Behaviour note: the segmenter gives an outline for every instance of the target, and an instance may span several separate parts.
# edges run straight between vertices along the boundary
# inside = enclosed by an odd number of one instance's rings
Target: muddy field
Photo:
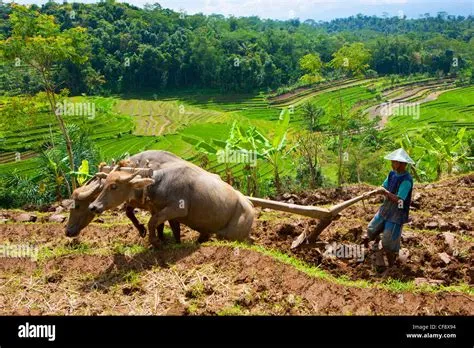
[[[170,232],[166,234],[167,242],[157,249],[150,249],[146,239],[142,239],[121,211],[108,212],[99,217],[74,240],[65,237],[63,219],[68,216],[62,207],[51,207],[44,212],[24,211],[0,211],[0,245],[28,245],[40,248],[37,258],[0,257],[0,314],[33,315],[59,314],[65,315],[144,314],[177,315],[230,315],[253,314],[296,315],[411,315],[474,315],[474,309],[474,204],[474,174],[426,185],[416,185],[410,223],[403,228],[401,254],[395,268],[387,270],[376,264],[376,251],[361,248],[361,235],[380,204],[380,198],[372,198],[348,208],[321,234],[317,243],[305,245],[290,251],[291,242],[302,232],[317,228],[318,221],[285,213],[257,209],[257,219],[253,228],[253,246],[213,241],[200,245],[196,243],[197,233],[182,226],[182,245],[174,245]],[[368,185],[355,185],[338,190],[332,189],[318,190],[301,194],[287,194],[272,198],[292,203],[323,206],[336,204],[371,189]],[[363,251],[362,257],[341,258],[330,254],[331,246],[346,245]],[[139,211],[138,216],[145,223],[148,214]]]

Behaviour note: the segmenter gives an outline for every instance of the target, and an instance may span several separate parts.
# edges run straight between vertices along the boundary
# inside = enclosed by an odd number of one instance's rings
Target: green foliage
[[[325,115],[325,110],[321,107],[314,104],[310,102],[307,102],[302,105],[301,110],[303,117],[307,120],[309,128],[312,131],[316,131],[321,130],[321,117]]]
[[[299,82],[304,69],[303,84],[312,83],[320,78],[329,79],[337,78],[341,72],[358,75],[366,72],[369,77],[388,74],[410,75],[414,73],[455,74],[472,65],[473,50],[472,39],[473,16],[446,18],[429,17],[418,19],[381,18],[373,16],[357,16],[328,22],[264,20],[257,17],[227,18],[223,16],[196,14],[183,17],[178,13],[158,6],[139,7],[114,1],[106,1],[92,4],[46,4],[38,8],[39,16],[22,6],[11,4],[0,4],[0,16],[8,19],[0,24],[0,39],[32,34],[35,23],[43,25],[41,29],[42,38],[38,37],[29,44],[41,53],[58,48],[55,58],[56,62],[66,57],[71,62],[58,64],[53,74],[54,84],[67,87],[74,95],[85,92],[106,94],[125,92],[145,92],[187,87],[216,88],[226,91],[274,90],[284,85],[291,86]],[[28,87],[37,92],[36,76],[16,67],[9,65],[6,71],[0,73],[0,81],[20,81],[23,86],[28,86],[23,77],[32,82]],[[87,28],[89,53],[76,57],[83,61],[90,55],[89,60],[83,64],[73,59],[72,47],[81,47],[78,42],[83,33],[82,28]],[[451,65],[453,56],[459,59],[458,68]],[[348,58],[349,67],[342,65],[344,56]],[[62,40],[51,41],[47,37],[62,37]],[[21,28],[11,31],[16,22]],[[14,91],[14,85],[3,84]],[[73,8],[76,18],[69,16]],[[34,51],[20,52],[27,56]],[[367,60],[368,49],[371,53],[371,59]]]
[[[305,84],[312,84],[318,82],[322,80],[321,71],[323,64],[320,57],[318,53],[312,53],[304,56],[300,59],[299,63],[300,67],[305,73],[301,78],[300,76],[300,81]]]
[[[5,208],[18,207],[28,204],[39,206],[70,196],[72,188],[71,182],[72,178],[76,173],[70,171],[65,142],[62,137],[56,136],[52,141],[57,145],[53,148],[44,148],[38,149],[40,155],[37,159],[34,176],[29,176],[19,173],[15,170],[11,173],[4,174],[0,178],[0,206]],[[76,158],[82,159],[88,163],[93,163],[98,164],[100,159],[100,154],[96,146],[92,142],[85,131],[77,126],[69,126],[68,130],[73,142],[73,150],[76,154]],[[85,175],[85,168],[78,174],[85,178],[90,175]],[[95,174],[95,169],[90,171]]]
[[[72,174],[78,175],[77,176],[77,181],[80,186],[81,186],[91,177],[89,174],[89,164],[87,160],[82,160],[82,163],[80,167],[79,165],[78,171]]]
[[[369,68],[369,61],[371,56],[369,50],[365,48],[364,44],[360,42],[347,45],[345,45],[333,54],[333,58],[330,63],[330,66],[336,69],[339,69],[353,76],[363,76],[364,72]]]
[[[260,148],[259,153],[272,165],[274,174],[274,182],[278,194],[281,190],[280,173],[280,161],[291,153],[294,149],[294,147],[287,148],[287,135],[289,127],[290,117],[290,111],[287,109],[283,109],[280,114],[279,120],[275,126],[275,131],[272,139],[268,139],[258,132],[255,136],[256,142]]]
[[[38,178],[24,176],[15,172],[11,173],[0,175],[0,207],[5,208],[10,208],[23,207],[29,205],[40,207],[55,200],[54,190],[46,190],[44,184],[41,183]]]
[[[87,49],[85,32],[85,28],[77,27],[61,31],[60,27],[54,20],[53,16],[40,13],[32,10],[24,6],[12,4],[13,10],[9,18],[12,27],[11,36],[7,39],[0,42],[2,48],[1,57],[12,60],[19,59],[20,64],[24,63],[39,71],[42,75],[50,73],[50,69],[56,63],[68,60],[78,64],[82,64],[89,58],[84,54]]]
[[[454,171],[459,172],[468,170],[472,170],[473,160],[472,153],[467,138],[465,128],[456,129],[440,128],[434,129],[426,129],[421,133],[411,137],[406,134],[400,139],[400,144],[410,151],[410,155],[416,159],[416,170],[421,177],[425,180],[439,180],[443,173],[452,174]],[[463,164],[466,167],[462,169]],[[472,135],[472,131],[468,132]]]

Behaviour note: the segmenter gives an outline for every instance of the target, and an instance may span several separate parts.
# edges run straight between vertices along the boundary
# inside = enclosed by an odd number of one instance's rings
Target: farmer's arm
[[[382,187],[380,187],[377,189],[373,191],[369,192],[365,194],[367,197],[378,194],[385,194],[385,192],[388,187],[388,175],[387,177],[384,181],[382,185]]]
[[[409,181],[406,180],[401,183],[399,188],[397,194],[392,193],[387,190],[385,190],[384,195],[390,200],[394,202],[398,202],[400,199],[405,200],[407,197],[412,185]]]

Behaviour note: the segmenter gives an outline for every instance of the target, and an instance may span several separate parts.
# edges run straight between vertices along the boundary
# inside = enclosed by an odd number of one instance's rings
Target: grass
[[[229,316],[244,315],[245,313],[241,307],[240,305],[234,304],[234,305],[226,307],[217,313],[218,316]]]
[[[47,246],[40,248],[37,258],[38,261],[44,261],[50,259],[59,258],[64,256],[75,255],[103,255],[106,251],[103,249],[99,249],[93,248],[87,243],[82,242],[80,243],[70,243],[52,248],[47,247]]]
[[[140,273],[136,271],[132,270],[131,270],[122,275],[123,280],[128,284],[128,285],[138,287],[140,284]]]
[[[147,252],[149,250],[145,246],[136,244],[129,245],[125,245],[121,243],[117,242],[114,242],[112,248],[114,252],[115,253],[122,254],[129,257]]]

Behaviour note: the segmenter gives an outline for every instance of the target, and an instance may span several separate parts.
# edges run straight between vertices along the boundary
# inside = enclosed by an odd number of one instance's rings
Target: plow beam
[[[321,220],[316,227],[311,233],[307,234],[305,231],[298,236],[292,243],[291,250],[299,246],[305,242],[313,242],[325,228],[329,226],[332,221],[337,218],[339,213],[343,210],[359,201],[369,197],[377,192],[380,189],[376,189],[333,206],[329,208],[323,208],[312,206],[308,206],[285,203],[271,200],[251,197],[247,197],[255,206],[302,215]]]

